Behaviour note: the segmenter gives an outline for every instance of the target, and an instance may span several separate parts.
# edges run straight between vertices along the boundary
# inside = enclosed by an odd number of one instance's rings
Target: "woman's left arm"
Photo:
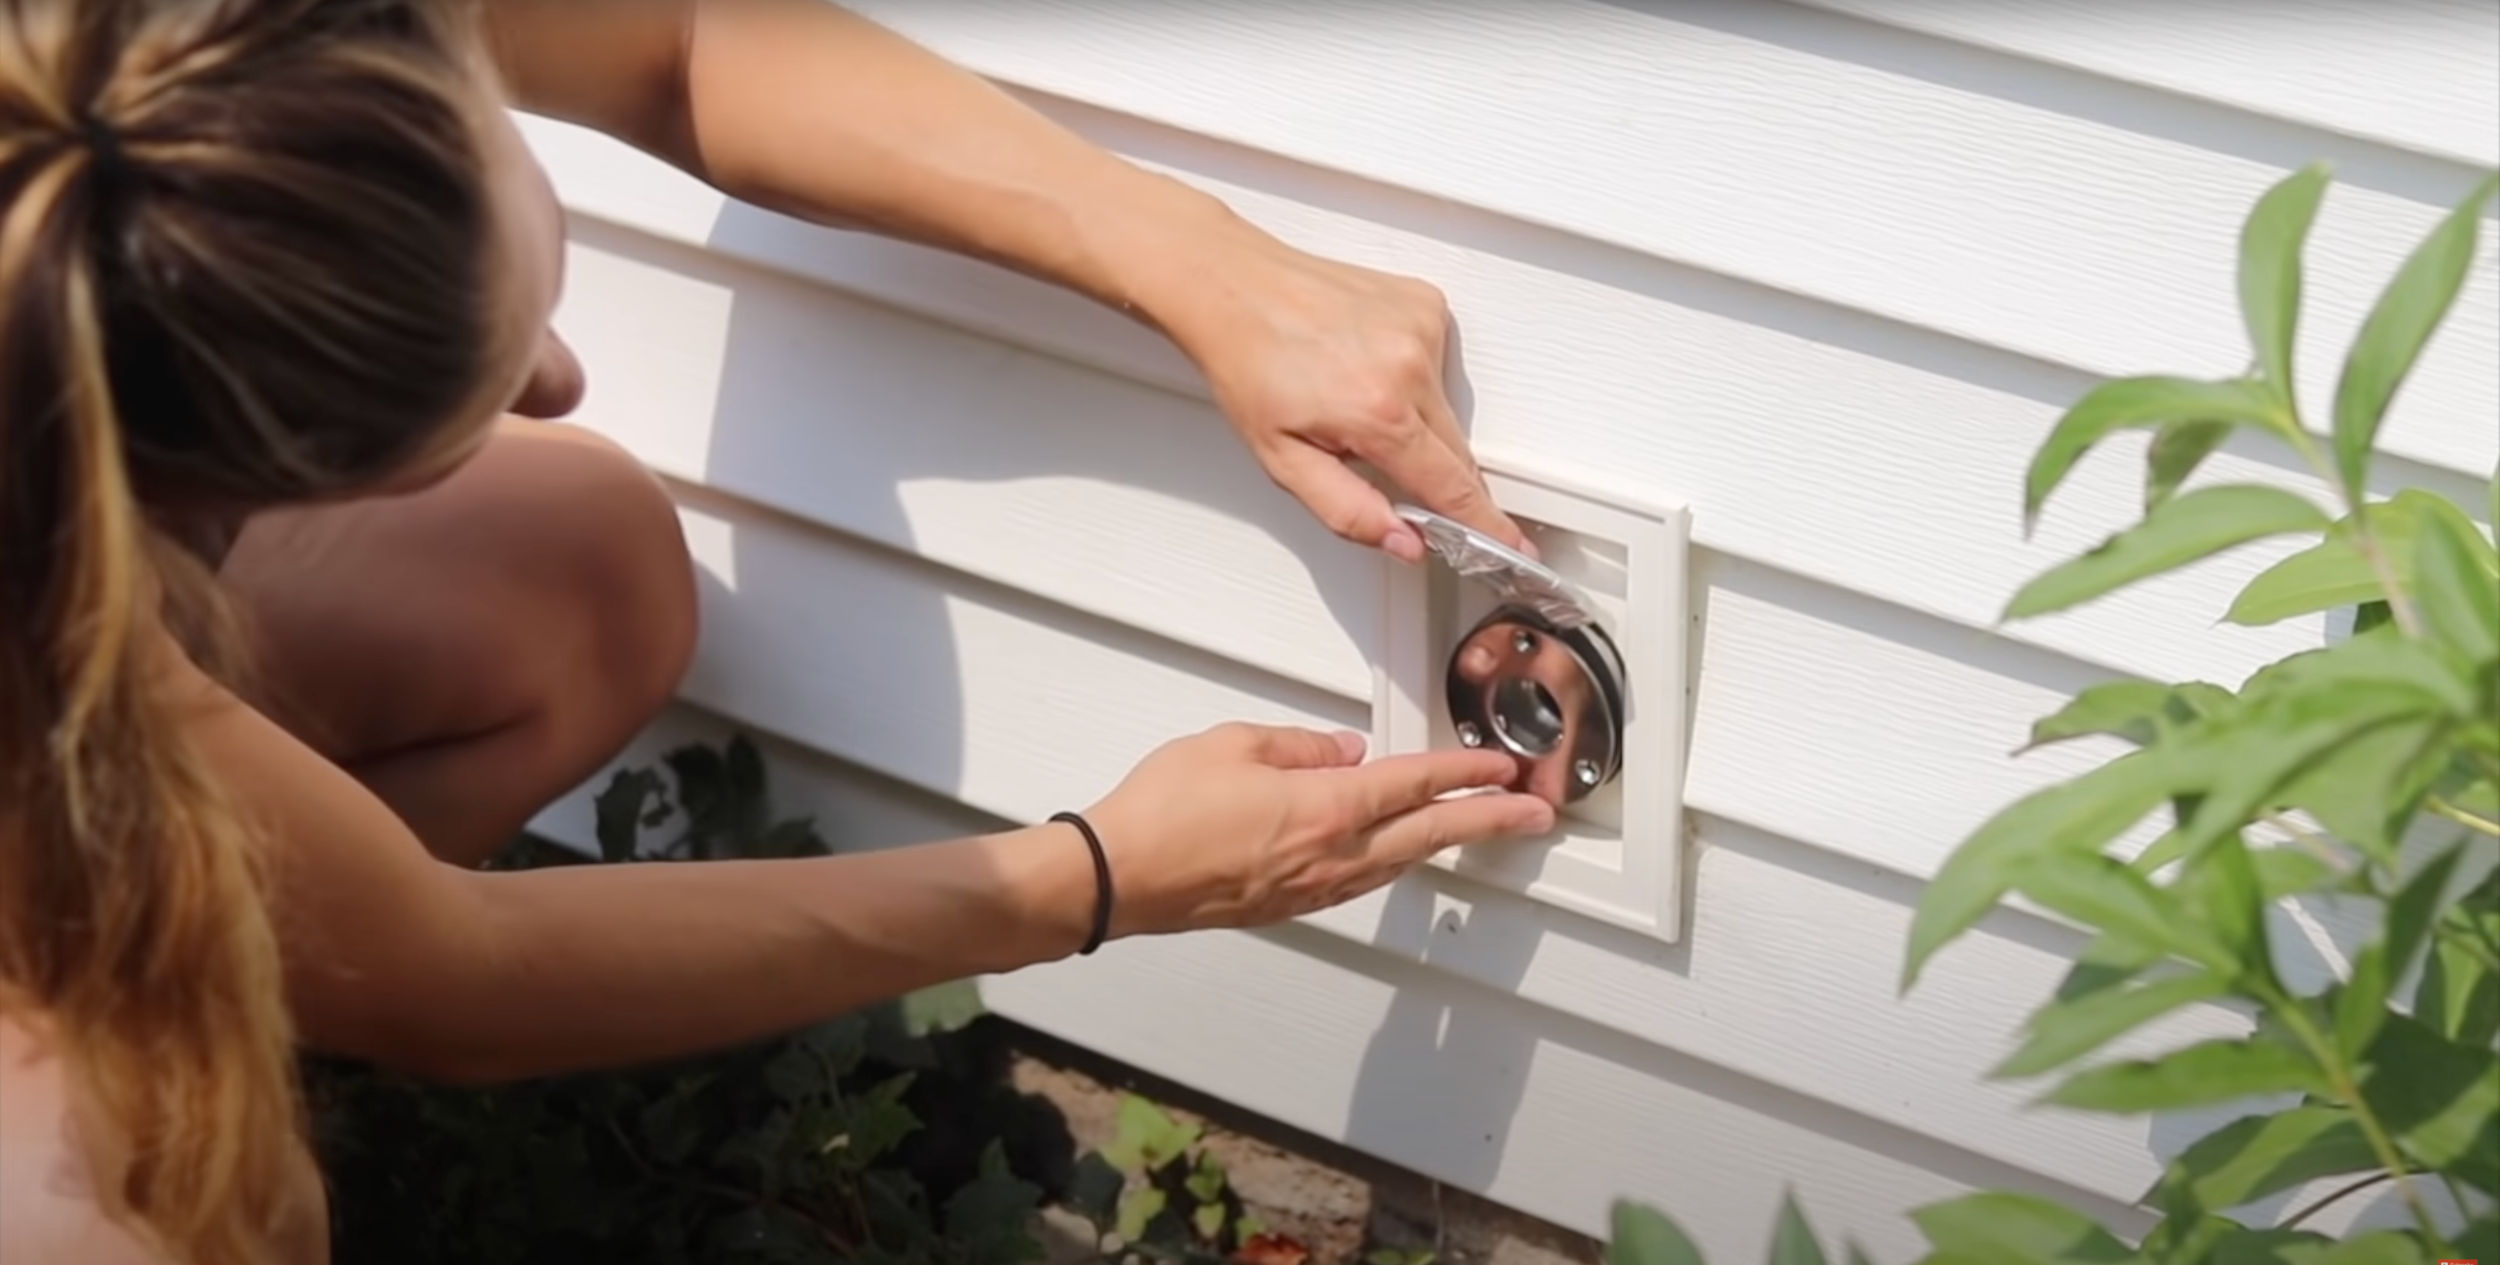
[[[972,73],[827,0],[495,0],[488,6],[498,58],[519,107],[617,135],[744,200],[818,223],[858,228],[990,261],[1083,294],[1162,331],[1205,373],[1217,401],[1269,474],[1340,536],[1416,561],[1423,546],[1379,492],[1344,463],[1367,460],[1420,502],[1516,545],[1524,538],[1493,503],[1448,401],[1443,380],[1449,317],[1440,292],[1423,282],[1317,257],[1275,240],[1208,195],[1100,149]]]

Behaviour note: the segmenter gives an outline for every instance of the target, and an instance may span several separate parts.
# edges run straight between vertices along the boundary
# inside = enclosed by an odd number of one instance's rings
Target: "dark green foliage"
[[[1232,1188],[1221,1159],[1202,1146],[1202,1127],[1182,1121],[1144,1097],[1129,1093],[1121,1098],[1116,1135],[1106,1146],[1081,1158],[1063,1205],[1092,1224],[1099,1244],[1116,1253],[1134,1253],[1164,1262],[1213,1263],[1236,1258],[1300,1261],[1302,1248],[1282,1240],[1256,1245],[1265,1229]],[[1402,1258],[1402,1265],[1430,1265]]]
[[[367,1265],[742,1262],[782,1265],[1008,1265],[1040,1258],[1028,1226],[1037,1207],[1068,1184],[1073,1143],[1055,1110],[1006,1086],[1006,1048],[966,984],[937,989],[754,1045],[669,1064],[472,1090],[423,1085],[361,1066],[321,1061],[308,1067],[320,1151],[332,1182],[337,1259]],[[807,821],[772,817],[762,763],[751,743],[737,739],[721,749],[694,745],[668,754],[659,770],[619,771],[598,799],[598,835],[606,864],[666,863],[735,857],[823,855],[828,849]],[[495,863],[510,869],[584,862],[561,848],[526,839]]]

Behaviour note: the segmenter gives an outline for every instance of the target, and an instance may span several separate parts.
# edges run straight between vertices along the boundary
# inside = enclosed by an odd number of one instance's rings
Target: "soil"
[[[1204,1146],[1223,1161],[1235,1191],[1270,1228],[1309,1249],[1308,1265],[1357,1265],[1381,1249],[1431,1252],[1436,1265],[1598,1265],[1604,1249],[1594,1241],[1332,1143],[1259,1117],[1026,1029],[1015,1029],[1012,1074],[1016,1090],[1045,1099],[1062,1113],[1080,1148],[1096,1148],[1111,1139],[1123,1090],[1150,1098],[1179,1118],[1205,1125]],[[1046,1242],[1069,1248],[1059,1259],[1081,1259],[1085,1253],[1083,1221],[1052,1214],[1042,1226]]]

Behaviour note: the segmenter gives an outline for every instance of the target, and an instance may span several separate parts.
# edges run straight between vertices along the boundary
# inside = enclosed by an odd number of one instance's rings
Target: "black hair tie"
[[[1111,870],[1105,848],[1093,827],[1083,816],[1074,812],[1062,812],[1053,815],[1049,820],[1073,825],[1083,837],[1092,854],[1096,878],[1096,899],[1091,932],[1079,955],[1091,955],[1105,943],[1108,937],[1114,902],[1114,889]]]

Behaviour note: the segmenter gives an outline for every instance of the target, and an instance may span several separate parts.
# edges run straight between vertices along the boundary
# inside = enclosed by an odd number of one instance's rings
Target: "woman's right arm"
[[[437,863],[385,806],[351,778],[222,689],[195,679],[197,741],[273,841],[279,929],[288,954],[291,1001],[308,1045],[449,1080],[492,1081],[682,1056],[803,1026],[934,983],[1059,959],[1080,948],[1093,918],[1094,863],[1074,827],[1051,825],[834,858],[472,871]],[[1441,797],[1501,783],[1515,772],[1506,757],[1468,750],[1361,762],[1359,741],[1303,731],[1230,726],[1165,746],[1087,812],[1109,851],[1118,887],[1114,936],[1272,923],[1351,898],[1447,846],[1550,829],[1552,809],[1534,797],[1504,793]]]

